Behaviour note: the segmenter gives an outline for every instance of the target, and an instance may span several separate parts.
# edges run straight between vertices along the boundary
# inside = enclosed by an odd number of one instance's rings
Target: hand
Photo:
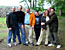
[[[7,28],[10,30],[12,30],[12,28]]]
[[[24,29],[24,25],[22,25],[22,29]]]
[[[34,26],[31,27],[34,28]]]
[[[45,25],[45,23],[41,23],[41,25]]]
[[[40,29],[43,31],[43,28]]]

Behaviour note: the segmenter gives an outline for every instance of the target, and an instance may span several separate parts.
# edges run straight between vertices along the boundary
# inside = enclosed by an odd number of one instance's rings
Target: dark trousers
[[[40,35],[41,28],[35,26],[34,29],[36,37],[36,42],[37,42]]]
[[[53,42],[53,45],[55,40],[56,42],[56,44],[59,45],[60,45],[60,42],[58,38],[57,32],[52,32],[54,31],[50,32],[49,37],[51,41],[52,44]],[[53,38],[54,35],[54,40]],[[53,33],[53,37],[52,35]]]

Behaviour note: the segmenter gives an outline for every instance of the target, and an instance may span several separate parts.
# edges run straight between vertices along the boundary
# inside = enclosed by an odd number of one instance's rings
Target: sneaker
[[[50,44],[47,46],[54,46],[54,44]]]
[[[8,46],[11,47],[13,46],[9,43]]]
[[[57,49],[60,49],[61,47],[61,45],[57,45]]]
[[[35,46],[39,46],[37,43]]]
[[[45,46],[48,46],[48,43],[45,42]]]
[[[22,45],[28,46],[28,44],[24,44]]]
[[[26,41],[26,45],[27,44],[30,42]]]
[[[18,45],[16,43],[12,43],[16,46]]]
[[[32,46],[34,46],[34,44],[32,43],[29,44]]]
[[[17,45],[21,45],[21,41],[20,43],[17,43]]]

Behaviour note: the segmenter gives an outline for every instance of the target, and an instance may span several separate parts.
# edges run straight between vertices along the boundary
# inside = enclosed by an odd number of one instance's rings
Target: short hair
[[[22,5],[18,5],[21,7],[22,9]]]
[[[50,8],[53,9],[55,12],[55,8]]]
[[[16,8],[14,6],[11,8]]]
[[[25,8],[28,9],[30,10],[30,8]]]

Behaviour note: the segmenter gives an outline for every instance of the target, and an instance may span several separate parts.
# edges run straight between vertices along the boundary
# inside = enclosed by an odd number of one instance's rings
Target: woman
[[[47,46],[48,45],[48,41],[49,31],[49,25],[46,25],[47,29],[46,30],[46,34],[45,45]],[[45,11],[46,17],[46,22],[49,21],[49,11],[47,10]]]
[[[35,20],[36,20],[34,28],[35,33],[36,37],[36,42],[37,42],[40,34],[41,26],[41,19],[38,12],[36,10],[35,15]]]
[[[49,11],[48,13],[47,9],[41,17],[41,32],[37,43],[36,44],[37,46],[40,45],[43,39],[43,35],[46,31],[46,34],[45,45],[49,44],[48,43],[48,37],[49,33],[47,28],[45,24],[43,23],[47,23],[45,22],[49,20],[49,16],[48,18],[49,14]]]

